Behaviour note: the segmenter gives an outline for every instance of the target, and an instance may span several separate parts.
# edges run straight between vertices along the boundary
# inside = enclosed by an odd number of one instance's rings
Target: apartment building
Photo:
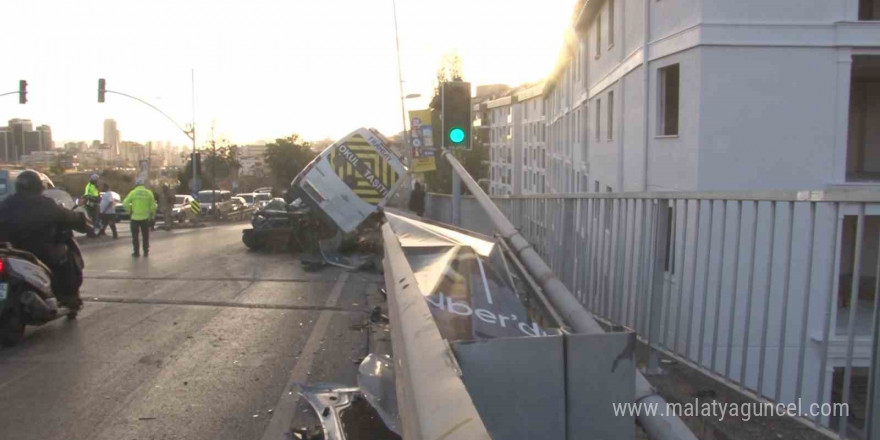
[[[775,0],[585,0],[577,5],[569,38],[544,90],[548,147],[547,192],[739,191],[880,189],[880,0]],[[820,255],[823,261],[834,266],[832,291],[840,300],[827,306],[831,331],[824,335],[818,319],[806,322],[813,341],[803,346],[807,360],[802,377],[821,383],[819,392],[804,392],[805,401],[836,395],[841,390],[832,378],[843,373],[848,332],[844,326],[853,307],[847,303],[849,279],[858,278],[863,286],[875,286],[880,228],[880,213],[872,208],[865,212],[861,273],[854,274],[857,211],[849,208],[816,217],[823,232],[837,233],[835,249]],[[776,386],[786,402],[796,393],[795,378],[783,375],[776,384],[767,369],[752,355],[739,379],[749,387]],[[863,377],[869,364],[871,313],[854,313],[854,377]],[[701,221],[679,203],[669,212],[675,228]],[[859,292],[858,310],[873,310],[874,292]],[[682,293],[674,277],[668,276],[665,289],[671,301]],[[821,359],[818,340],[830,344],[827,364]],[[755,257],[763,261],[780,256],[758,248]],[[808,239],[795,235],[791,245],[802,250]],[[799,328],[802,324],[790,315],[782,328]],[[757,334],[766,330],[752,321],[747,331]],[[774,289],[767,296],[777,302],[783,291]],[[794,350],[793,346],[768,348],[774,353]],[[805,306],[796,299],[787,305],[795,311]],[[687,254],[697,244],[679,242]],[[742,292],[725,290],[724,294],[739,299]],[[807,273],[794,271],[793,280],[805,277]],[[827,291],[815,290],[816,297],[827,298]],[[757,350],[750,344],[742,352]]]
[[[872,184],[880,181],[880,25],[880,7],[875,0],[848,0],[833,2],[822,0],[737,1],[713,0],[590,0],[579,2],[573,21],[573,35],[568,42],[561,61],[548,80],[546,94],[552,192],[593,191],[687,191],[777,189],[826,189],[830,187]]]
[[[514,106],[514,118],[515,122],[514,135],[515,164],[519,166],[520,184],[518,188],[520,194],[542,193],[546,192],[546,172],[547,154],[545,141],[546,137],[546,128],[543,89],[545,85],[541,84],[524,89],[516,94],[516,102]]]
[[[486,102],[484,112],[486,120],[482,122],[487,125],[490,154],[490,194],[511,195],[547,192],[546,177],[547,154],[545,145],[546,127],[544,111],[543,84],[515,88],[505,96]]]
[[[514,181],[515,175],[513,161],[513,116],[514,98],[509,95],[485,103],[488,117],[490,175],[490,194],[499,195],[507,195],[516,194]]]

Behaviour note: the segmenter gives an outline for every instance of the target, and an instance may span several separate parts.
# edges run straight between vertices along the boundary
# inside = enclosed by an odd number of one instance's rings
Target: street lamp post
[[[409,144],[407,132],[407,125],[405,109],[405,99],[412,97],[417,97],[421,95],[413,94],[404,96],[402,72],[400,52],[398,25],[396,7],[396,0],[392,0],[394,23],[397,65],[399,80],[399,90],[402,122],[403,128],[403,134],[402,145],[404,149],[407,165],[407,172],[404,183],[404,195],[407,200],[409,199],[412,185],[412,169],[413,157],[411,148]]]
[[[198,172],[196,160],[196,134],[194,112],[194,71],[193,73],[193,116],[192,123],[185,128],[163,111],[154,105],[142,99],[135,96],[120,92],[106,89],[104,79],[99,79],[99,95],[98,102],[104,102],[104,95],[110,93],[126,97],[137,101],[155,110],[161,114],[174,125],[179,130],[192,141],[193,151],[191,160],[193,168],[193,197],[198,200],[197,186],[198,180]],[[198,222],[198,216],[196,216],[196,222]]]

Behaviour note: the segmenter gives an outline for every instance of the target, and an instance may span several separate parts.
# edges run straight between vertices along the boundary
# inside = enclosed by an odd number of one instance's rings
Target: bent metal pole
[[[565,321],[577,332],[589,334],[604,333],[603,329],[594,318],[580,303],[537,253],[531,245],[519,232],[449,151],[444,149],[443,155],[489,217],[498,233],[505,238],[534,278],[539,281],[547,297]],[[661,414],[660,410],[656,415],[649,416],[642,411],[637,420],[652,440],[696,440],[695,436],[690,430],[677,416]],[[666,402],[640,372],[636,372],[635,394],[634,402],[666,408]]]

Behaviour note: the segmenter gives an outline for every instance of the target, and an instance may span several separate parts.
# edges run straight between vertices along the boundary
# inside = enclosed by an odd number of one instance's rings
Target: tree
[[[199,150],[201,157],[201,165],[198,171],[201,189],[216,188],[221,182],[237,175],[237,170],[241,167],[238,158],[238,146],[229,144],[227,140],[221,140],[214,143],[210,142]],[[193,167],[191,158],[186,154],[186,165],[178,172],[178,193],[187,193],[191,191],[190,184],[193,174]]]
[[[284,138],[278,138],[272,143],[267,144],[264,155],[265,161],[269,168],[274,179],[276,186],[286,188],[298,174],[317,154],[311,150],[309,142],[303,141],[301,137],[297,134],[292,134]]]
[[[440,109],[441,105],[440,100],[440,84],[451,81],[463,81],[463,75],[462,60],[456,51],[452,51],[443,55],[436,74],[437,85],[434,90],[434,95],[430,104],[430,109]]]

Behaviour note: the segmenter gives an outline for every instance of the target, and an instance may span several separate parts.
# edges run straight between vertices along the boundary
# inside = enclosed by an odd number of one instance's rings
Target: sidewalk
[[[687,417],[680,417],[691,429],[697,437],[703,440],[750,440],[783,439],[824,440],[830,439],[820,432],[790,417],[771,416],[767,417],[752,417],[748,422],[736,417],[726,417],[721,422],[715,417]],[[709,402],[716,401],[720,403],[739,405],[758,401],[684,364],[661,355],[661,366],[665,374],[645,376],[669,403],[684,403],[693,402],[697,399],[701,402]],[[648,348],[640,343],[637,353],[638,365],[643,368],[648,354]]]

